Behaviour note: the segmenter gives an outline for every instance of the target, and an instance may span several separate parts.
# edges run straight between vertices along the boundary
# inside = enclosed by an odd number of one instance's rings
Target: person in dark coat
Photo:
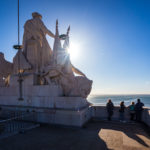
[[[125,108],[124,101],[121,101],[120,105],[119,114],[119,119],[120,121],[124,121],[124,112]]]
[[[110,121],[113,114],[114,105],[113,104],[111,100],[112,99],[109,99],[106,105],[107,110],[108,114],[108,120]]]
[[[141,99],[137,99],[137,102],[135,106],[136,116],[136,121],[141,122],[142,117],[142,113],[144,104],[139,100]]]

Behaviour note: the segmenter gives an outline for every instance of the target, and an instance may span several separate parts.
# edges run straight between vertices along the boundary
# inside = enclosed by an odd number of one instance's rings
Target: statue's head
[[[37,12],[33,12],[32,15],[33,18],[38,18],[42,19],[42,15]]]

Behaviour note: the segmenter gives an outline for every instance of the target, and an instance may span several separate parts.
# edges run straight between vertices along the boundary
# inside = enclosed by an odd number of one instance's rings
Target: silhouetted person
[[[142,114],[144,104],[139,100],[141,99],[137,99],[137,102],[135,106],[136,116],[136,120],[139,122],[141,122]]]
[[[130,120],[134,120],[135,114],[135,103],[133,102],[132,101],[130,107],[129,105],[130,116]]]
[[[108,120],[111,120],[111,118],[113,114],[114,105],[113,104],[111,100],[112,99],[109,99],[106,105],[107,110],[108,114]]]
[[[120,121],[124,121],[124,113],[125,107],[124,102],[123,100],[120,104],[119,115],[119,119]]]

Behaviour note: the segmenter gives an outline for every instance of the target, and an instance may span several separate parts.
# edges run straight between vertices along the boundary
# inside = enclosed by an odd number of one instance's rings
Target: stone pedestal
[[[23,86],[23,101],[18,101],[18,90],[19,92],[18,86],[13,86],[0,88],[0,107],[2,107],[2,110],[7,110],[22,111],[27,112],[27,111],[31,112],[34,111],[36,115],[35,114],[34,121],[35,121],[43,123],[56,124],[60,125],[75,126],[81,127],[83,125],[91,118],[91,114],[90,112],[89,105],[86,99],[79,97],[63,97],[62,94],[61,88],[58,86],[51,86],[47,85],[39,86],[27,85],[29,86]]]
[[[38,85],[36,84],[37,82],[37,75],[33,73],[24,73],[22,76],[23,82],[23,86],[28,86],[31,85],[29,86]],[[18,80],[19,78],[17,74],[15,75],[11,75],[10,77],[10,81],[9,85],[10,87],[13,86],[18,86],[19,85]]]
[[[5,86],[5,82],[1,77],[0,80],[0,88]]]

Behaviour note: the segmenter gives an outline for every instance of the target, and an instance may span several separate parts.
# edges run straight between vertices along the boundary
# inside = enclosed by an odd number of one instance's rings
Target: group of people
[[[127,107],[125,106],[124,101],[122,101],[120,102],[119,115],[119,120],[123,122],[125,121],[124,118],[124,113],[126,108],[128,108],[129,114],[130,114],[130,118],[131,122],[133,120],[135,120],[139,122],[141,121],[143,108],[144,104],[139,100],[141,99],[137,99],[137,103],[136,104],[133,102],[130,103],[132,104]],[[108,116],[108,120],[112,120],[111,119],[113,115],[114,107],[113,101],[112,103],[111,99],[109,99],[106,105]]]

